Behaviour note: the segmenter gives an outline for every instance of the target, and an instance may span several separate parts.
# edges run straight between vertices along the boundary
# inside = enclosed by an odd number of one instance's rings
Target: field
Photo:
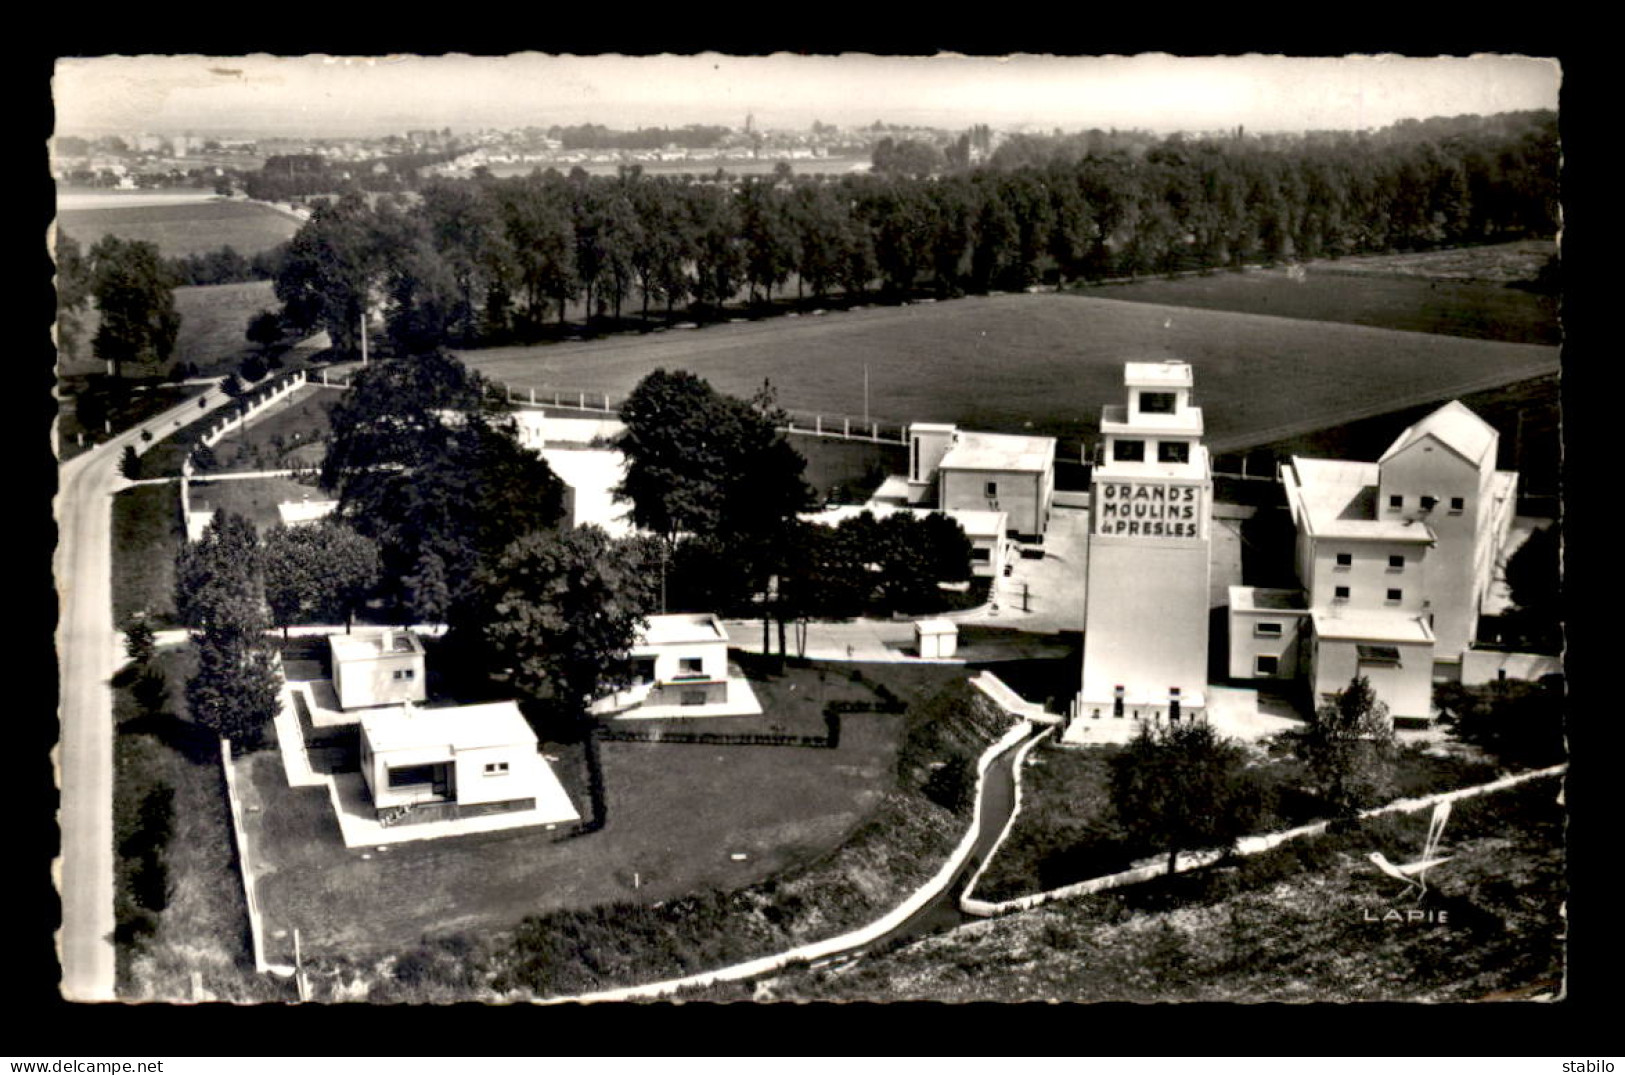
[[[171,362],[162,366],[129,365],[124,372],[129,377],[166,375],[173,364],[191,362],[202,376],[219,375],[235,367],[254,349],[245,336],[248,319],[262,310],[279,308],[270,280],[174,289],[175,307],[182,318]],[[105,363],[92,358],[91,342],[96,330],[96,316],[93,310],[80,314],[81,341],[74,355],[59,358],[58,376],[71,377],[105,371]]]
[[[85,251],[105,235],[156,243],[165,258],[215,251],[229,245],[246,257],[270,249],[290,239],[300,226],[297,220],[262,204],[242,201],[199,201],[177,197],[174,204],[153,204],[154,198],[132,205],[105,205],[97,202],[93,208],[60,208],[57,221],[59,230],[74,238]]]
[[[594,391],[621,398],[656,367],[690,369],[724,392],[749,396],[766,377],[777,387],[780,403],[792,411],[861,416],[865,367],[870,381],[870,411],[893,422],[950,421],[989,430],[1060,436],[1064,455],[1097,431],[1100,405],[1122,399],[1122,362],[1181,358],[1195,365],[1198,399],[1205,409],[1208,445],[1217,452],[1236,451],[1365,417],[1554,372],[1558,367],[1557,348],[1112,300],[1074,294],[1024,294],[983,297],[775,321],[716,325],[697,330],[530,348],[492,348],[461,353],[467,364],[516,389]]]
[[[158,625],[167,625],[173,616],[174,560],[184,538],[179,515],[178,486],[171,482],[130,488],[114,496],[112,512],[112,594],[114,622],[121,624],[135,611],[146,611]]]
[[[1301,270],[1261,269],[1109,285],[1086,293],[1101,298],[1328,322],[1519,343],[1555,345],[1562,341],[1554,299],[1507,285],[1507,279],[1528,280],[1530,260],[1544,261],[1553,244],[1523,243],[1477,250],[1312,262]]]

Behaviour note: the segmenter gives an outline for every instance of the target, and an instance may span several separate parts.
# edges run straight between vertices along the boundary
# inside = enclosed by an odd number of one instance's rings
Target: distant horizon
[[[955,130],[981,123],[1003,131],[1143,130],[1160,135],[1243,129],[1257,133],[1376,130],[1403,120],[1557,109],[1561,71],[1553,59],[1507,56],[1458,58],[1108,57],[934,57],[828,56],[554,57],[529,54],[509,57],[112,57],[59,59],[53,81],[58,136],[92,137],[136,133],[254,138],[370,138],[450,127],[454,133],[597,124],[617,130],[705,125],[742,129],[748,115],[761,130],[806,130],[816,121],[847,130],[882,124]]]

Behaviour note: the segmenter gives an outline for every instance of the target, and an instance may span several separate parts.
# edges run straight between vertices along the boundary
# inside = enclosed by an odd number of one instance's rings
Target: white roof
[[[1379,464],[1348,461],[1307,458],[1294,456],[1288,477],[1289,489],[1296,488],[1299,503],[1308,518],[1310,532],[1317,537],[1416,542],[1431,542],[1435,536],[1424,522],[1378,518],[1377,501],[1380,471]]]
[[[612,537],[619,538],[631,535],[635,529],[628,518],[630,504],[614,500],[613,488],[624,478],[624,457],[619,451],[607,449],[574,449],[546,448],[538,452],[558,477],[574,492],[574,525],[592,524],[601,528]]]
[[[507,701],[465,706],[428,709],[414,707],[364,714],[360,721],[363,734],[375,752],[442,746],[455,750],[525,744],[534,747],[537,741],[535,734],[520,712],[516,702]]]
[[[1457,401],[1451,401],[1408,428],[1402,433],[1381,457],[1381,461],[1385,461],[1427,436],[1432,436],[1476,467],[1480,464],[1497,439],[1495,430],[1469,408]]]
[[[985,538],[1001,536],[1007,531],[1008,513],[999,511],[923,508],[871,501],[862,505],[835,505],[818,512],[803,514],[801,518],[824,526],[836,526],[867,511],[878,520],[899,512],[921,517],[931,514],[942,514],[958,522],[969,538]]]
[[[952,445],[939,464],[941,470],[1017,471],[1040,472],[1048,470],[1054,463],[1056,440],[1052,437],[958,431],[955,435]]]
[[[344,661],[376,658],[388,655],[398,655],[424,652],[422,644],[413,632],[404,630],[390,630],[382,632],[354,635],[329,635],[328,639],[334,659]]]
[[[1229,604],[1232,612],[1260,612],[1287,615],[1307,615],[1308,611],[1305,594],[1301,590],[1242,586],[1229,586],[1228,590]]]
[[[1315,631],[1321,638],[1402,643],[1432,643],[1434,636],[1424,617],[1411,612],[1384,610],[1351,610],[1340,608],[1333,610],[1318,610],[1311,613]]]
[[[728,635],[715,615],[708,613],[692,614],[662,614],[648,617],[647,625],[640,634],[640,643],[646,645],[689,644],[703,642],[728,641]]]
[[[957,632],[957,627],[954,622],[943,619],[918,620],[915,624],[916,631],[920,634],[931,635],[953,634]]]
[[[289,526],[316,521],[334,512],[339,504],[336,500],[312,500],[308,499],[297,501],[286,501],[278,503],[278,513],[283,524]]]
[[[1193,386],[1193,373],[1190,363],[1178,361],[1156,362],[1125,362],[1124,382],[1126,386],[1189,387]]]

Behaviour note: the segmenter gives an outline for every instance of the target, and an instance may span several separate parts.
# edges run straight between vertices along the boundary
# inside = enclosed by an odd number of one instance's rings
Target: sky
[[[1443,58],[1380,56],[1334,58],[1133,56],[1129,57],[797,56],[554,56],[524,54],[507,57],[167,57],[60,58],[52,81],[58,133],[205,133],[222,135],[361,136],[449,126],[456,130],[597,123],[616,129],[710,123],[741,128],[750,114],[758,128],[804,129],[815,120],[847,127],[876,122],[959,129],[979,122],[1001,129],[1142,128],[1162,133],[1244,127],[1253,132],[1379,128],[1402,118],[1556,108],[1561,75],[1555,60],[1505,55]]]

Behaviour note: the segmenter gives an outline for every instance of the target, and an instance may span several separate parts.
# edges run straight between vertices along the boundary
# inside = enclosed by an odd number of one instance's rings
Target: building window
[[[1352,565],[1352,553],[1337,553],[1335,557],[1335,566],[1339,569],[1349,569]]]
[[[1283,633],[1283,625],[1278,622],[1266,622],[1255,623],[1253,636],[1263,638],[1280,638]]]
[[[1113,716],[1121,719],[1124,715],[1124,702],[1125,688],[1120,685],[1114,687]]]
[[[971,550],[971,561],[974,563],[989,563],[991,560],[991,550],[985,547],[973,547]]]
[[[1350,587],[1346,586],[1338,586],[1334,588],[1334,600],[1339,601],[1347,601],[1350,597]]]
[[[697,657],[684,657],[679,659],[679,665],[678,678],[692,678],[704,675],[703,658]]]
[[[430,764],[388,768],[388,787],[393,789],[426,785],[434,783],[437,766]]]
[[[1189,463],[1189,443],[1181,441],[1158,441],[1158,459],[1160,463],[1177,464]]]
[[[1465,502],[1463,497],[1452,497],[1450,500],[1450,512],[1453,514],[1459,514],[1463,512],[1465,507]]]
[[[1423,511],[1430,511],[1437,505],[1437,497],[1423,495],[1420,499],[1420,506]]]
[[[1166,392],[1146,392],[1142,391],[1139,395],[1139,412],[1145,414],[1174,414],[1176,409],[1177,397],[1176,393]]]
[[[984,485],[984,495],[988,498],[996,498],[998,494],[998,483],[995,481],[987,481]]]
[[[1405,557],[1402,555],[1390,555],[1388,559],[1388,569],[1395,572],[1404,570],[1405,565]]]
[[[1386,599],[1389,604],[1396,604],[1402,601],[1402,589],[1390,588],[1386,592]]]
[[[392,678],[397,681],[410,681],[415,679],[415,670],[411,669],[398,669],[393,671]]]
[[[488,776],[501,775],[506,775],[509,771],[509,763],[505,761],[503,762],[488,763],[484,765],[484,774]]]
[[[656,660],[652,657],[634,658],[633,665],[634,682],[640,684],[654,683],[656,674]]]
[[[1255,655],[1255,675],[1272,677],[1279,675],[1279,657],[1274,655]]]
[[[1141,440],[1131,440],[1115,439],[1113,443],[1113,461],[1136,462],[1143,462],[1145,457],[1145,442]]]
[[[1389,510],[1400,510],[1403,506],[1403,496],[1399,495],[1391,495],[1388,500],[1388,506]]]

